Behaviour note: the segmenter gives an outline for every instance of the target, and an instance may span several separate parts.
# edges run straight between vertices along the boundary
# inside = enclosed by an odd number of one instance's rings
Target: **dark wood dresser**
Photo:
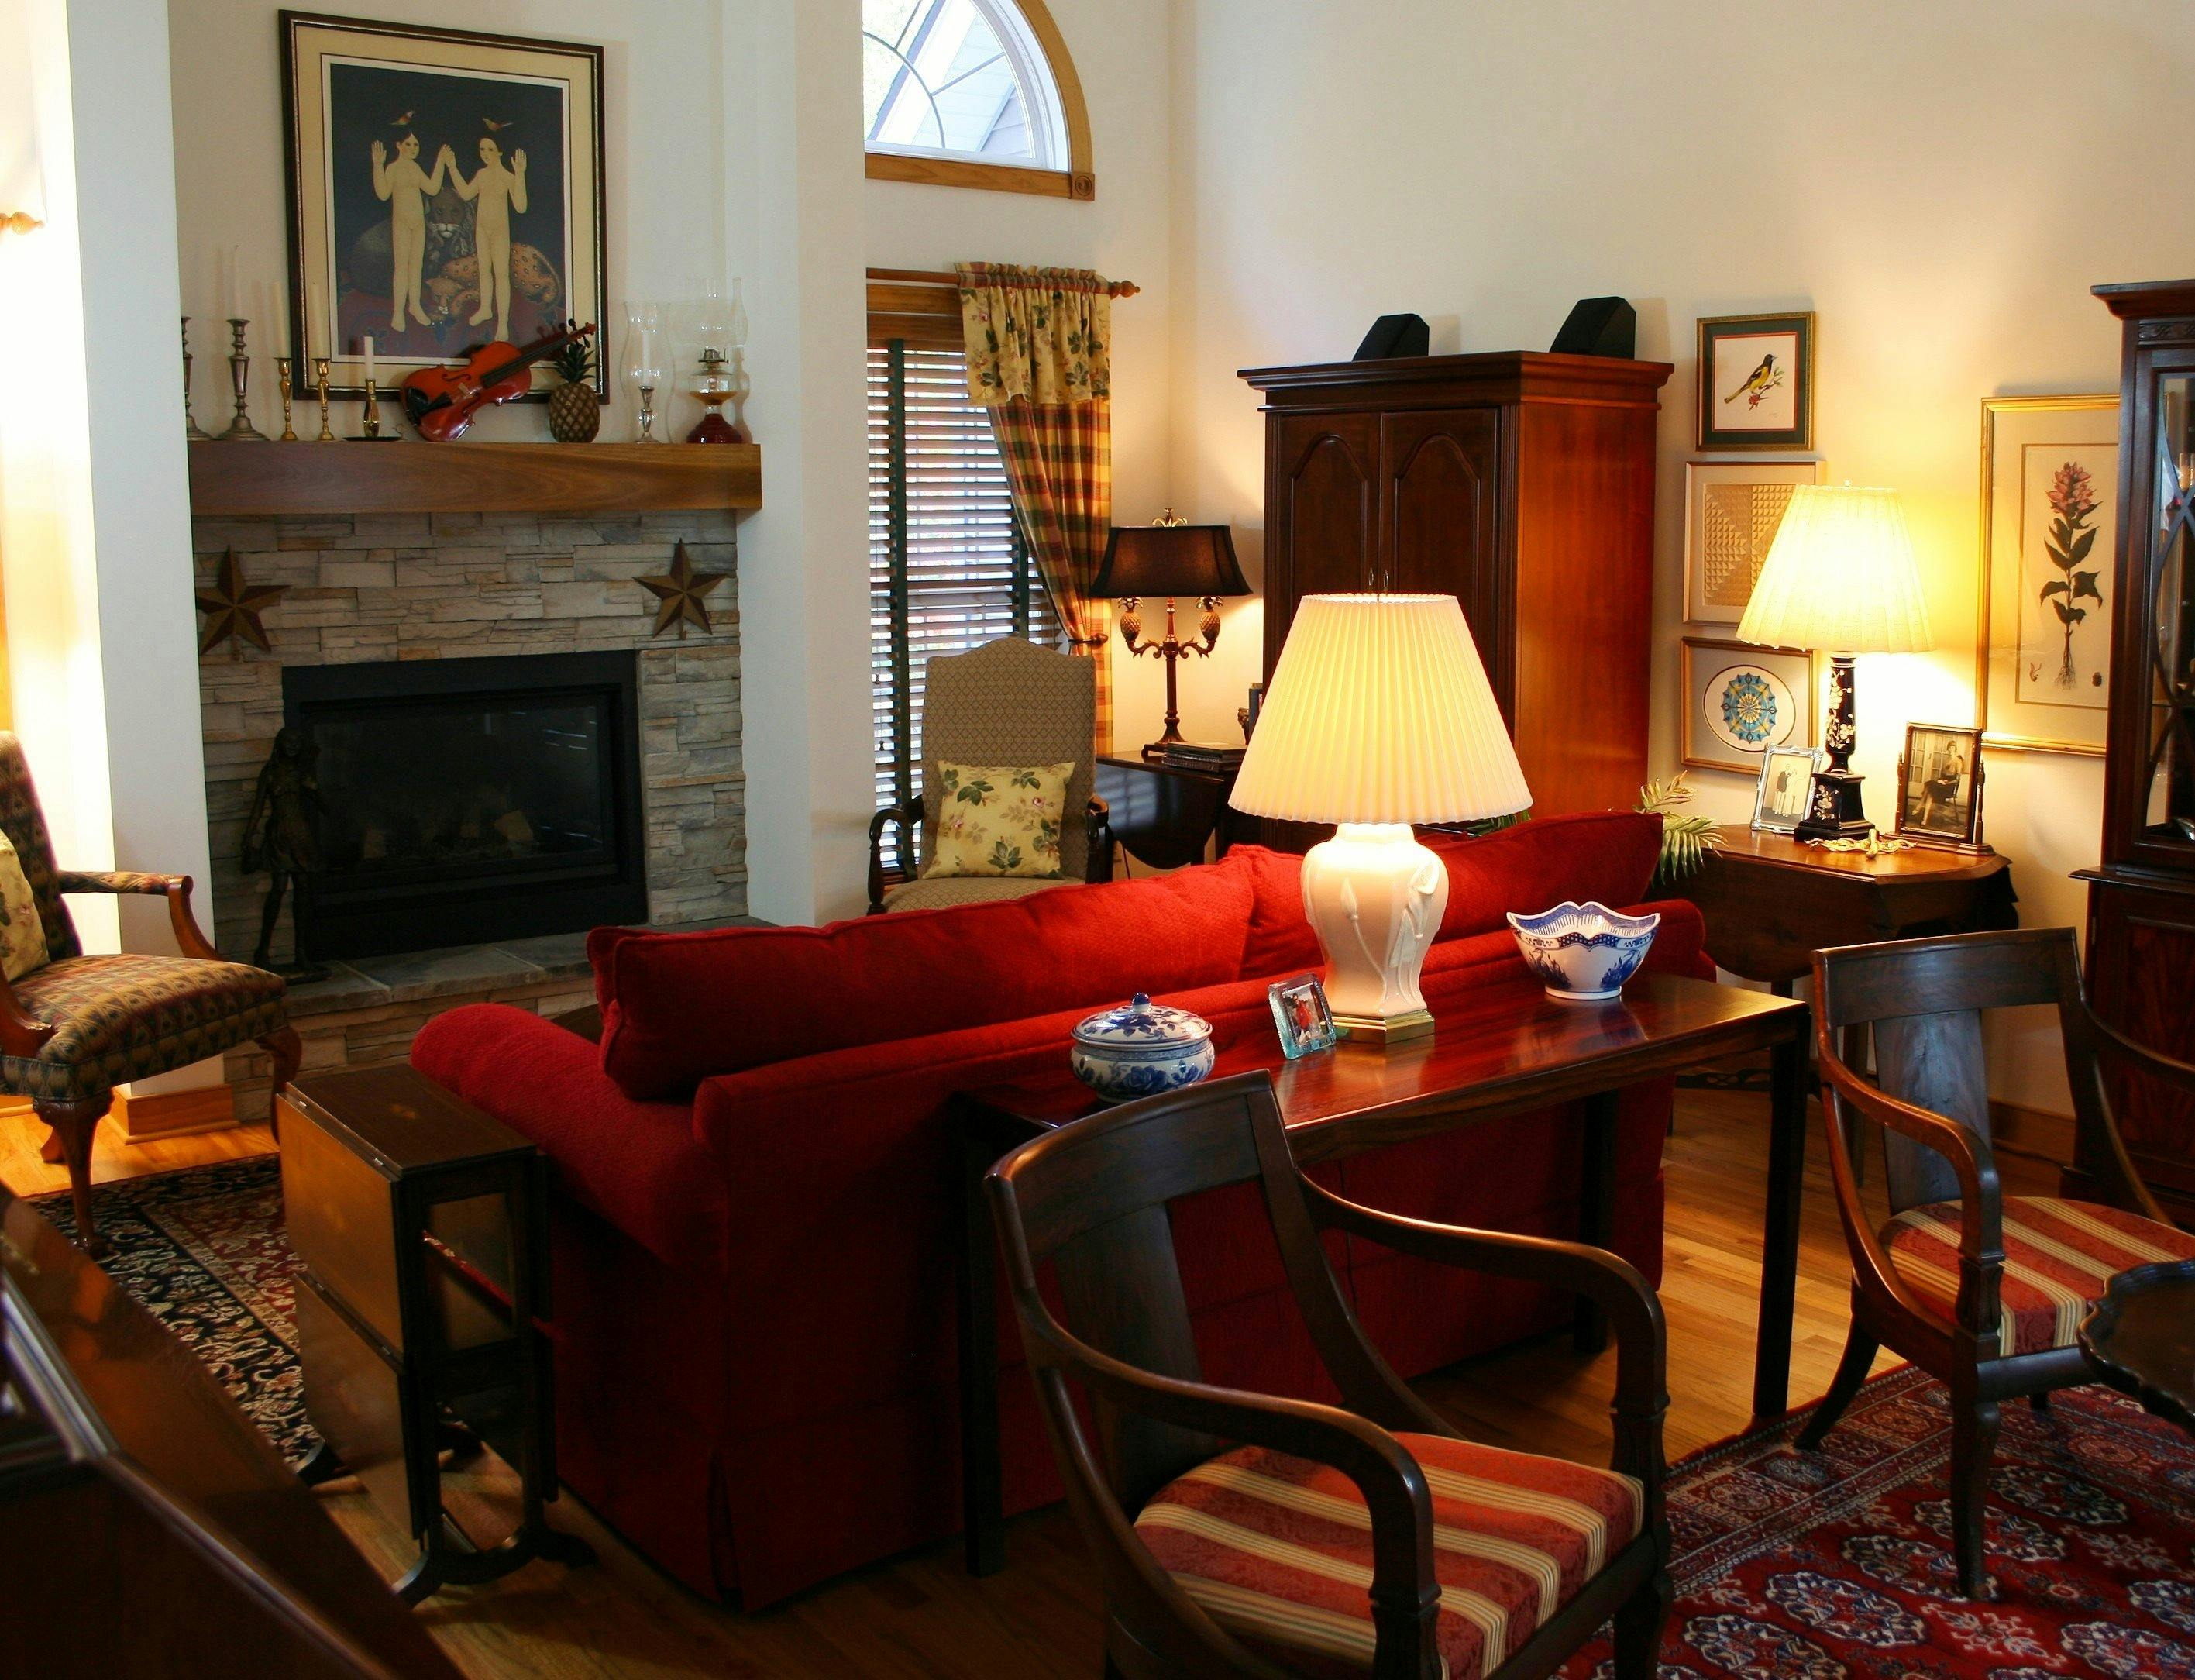
[[[2118,532],[2104,818],[2099,868],[2081,873],[2090,885],[2088,960],[2092,1005],[2107,1022],[2150,1048],[2184,1061],[2195,1061],[2195,280],[2096,288],[2123,326]],[[2121,1075],[2111,1094],[2124,1139],[2148,1185],[2184,1223],[2195,1219],[2195,1097]],[[2087,1184],[2088,1163],[2077,1158],[2069,1186],[2077,1192]]]
[[[1265,673],[1269,679],[1302,596],[1379,588],[1458,596],[1516,742],[1538,814],[1633,805],[1646,776],[1656,415],[1670,364],[1522,351],[1245,370],[1241,376],[1266,399]],[[1293,841],[1323,832],[1300,828],[1273,837]]]

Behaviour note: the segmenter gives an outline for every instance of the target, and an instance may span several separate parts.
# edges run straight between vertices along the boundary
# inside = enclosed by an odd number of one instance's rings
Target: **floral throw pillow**
[[[49,955],[45,933],[36,901],[15,849],[4,834],[0,834],[0,969],[11,982],[47,964]]]
[[[974,766],[941,762],[936,766],[940,802],[933,857],[927,876],[1058,877],[1062,871],[1061,831],[1067,782],[1076,767],[1073,761],[1042,766]]]

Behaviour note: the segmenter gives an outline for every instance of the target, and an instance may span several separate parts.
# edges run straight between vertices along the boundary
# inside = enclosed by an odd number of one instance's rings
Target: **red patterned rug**
[[[2008,1403],[1995,1462],[1986,1544],[1996,1596],[1984,1603],[1959,1597],[1950,1550],[1948,1394],[1932,1378],[1908,1366],[1872,1379],[1816,1453],[1791,1447],[1805,1414],[1685,1458],[1668,1485],[1678,1599],[1661,1656],[1660,1680],[1710,1680],[1726,1675],[1791,1680],[2065,1680],[2071,1677],[2195,1677],[2195,1441],[2100,1386],[2060,1392],[2047,1413]],[[1604,1680],[1613,1670],[1604,1642],[1573,1661],[1564,1675]]]

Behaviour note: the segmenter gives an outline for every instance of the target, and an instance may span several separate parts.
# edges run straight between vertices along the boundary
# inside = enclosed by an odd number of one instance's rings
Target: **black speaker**
[[[1582,355],[1624,359],[1634,357],[1636,343],[1636,317],[1634,309],[1619,296],[1582,299],[1576,304],[1551,345],[1551,353]]]
[[[1414,314],[1400,314],[1380,316],[1364,337],[1351,359],[1357,361],[1422,356],[1429,353],[1429,329],[1424,318]]]

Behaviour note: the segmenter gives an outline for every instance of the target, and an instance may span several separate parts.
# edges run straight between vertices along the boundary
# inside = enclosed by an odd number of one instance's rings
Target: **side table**
[[[284,1088],[275,1106],[289,1240],[304,1266],[295,1296],[306,1410],[323,1443],[298,1470],[308,1485],[351,1474],[412,1536],[421,1556],[395,1591],[412,1603],[446,1585],[493,1581],[537,1556],[574,1565],[595,1561],[586,1542],[550,1528],[544,1506],[556,1495],[549,1347],[540,1326],[548,1312],[545,1159],[535,1144],[404,1065],[303,1077]],[[476,1451],[482,1438],[520,1474],[522,1510],[517,1529],[498,1545],[477,1546],[443,1511],[440,1452]]]
[[[1095,789],[1109,808],[1109,827],[1117,843],[1137,861],[1154,869],[1169,869],[1202,861],[1207,842],[1215,842],[1215,855],[1224,855],[1230,845],[1257,839],[1257,821],[1233,811],[1227,802],[1235,775],[1123,756],[1104,756],[1096,761]]]

